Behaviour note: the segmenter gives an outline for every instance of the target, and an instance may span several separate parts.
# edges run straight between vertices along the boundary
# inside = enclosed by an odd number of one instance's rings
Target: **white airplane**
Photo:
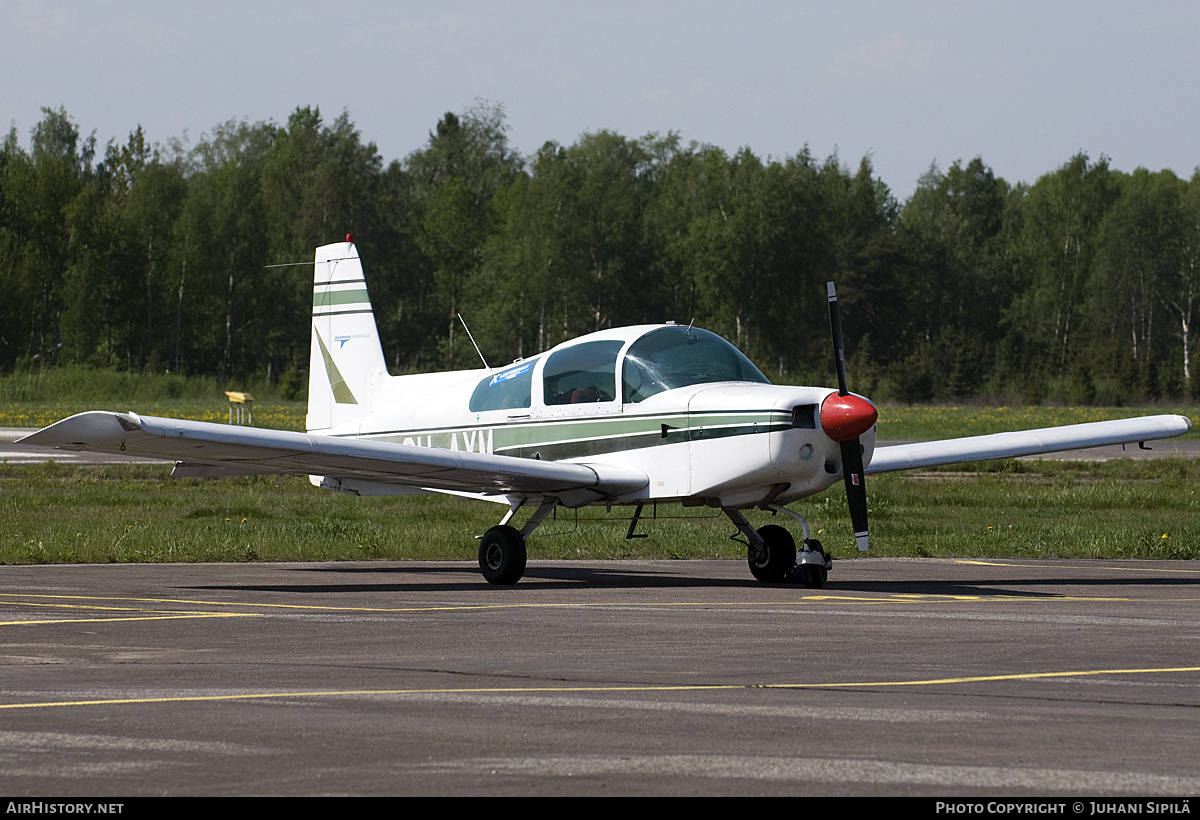
[[[500,368],[391,377],[387,371],[353,236],[316,249],[307,434],[108,412],[80,413],[26,437],[22,442],[68,450],[119,451],[178,460],[173,476],[304,473],[319,487],[360,495],[443,492],[505,503],[509,511],[479,538],[478,556],[482,574],[492,584],[514,584],[526,566],[526,539],[556,507],[634,506],[628,537],[633,536],[644,505],[670,502],[721,509],[745,538],[751,574],[763,583],[800,579],[809,587],[822,587],[832,563],[802,517],[785,505],[844,481],[858,549],[869,547],[865,474],[1179,436],[1192,427],[1187,417],[1165,415],[876,448],[876,410],[870,401],[847,390],[840,325],[833,282],[828,289],[839,389],[773,385],[739,350],[712,332],[672,323],[601,330]],[[743,512],[752,508],[787,514],[802,530],[800,552],[790,531],[778,525],[752,526]],[[510,523],[524,506],[535,510],[519,530]]]

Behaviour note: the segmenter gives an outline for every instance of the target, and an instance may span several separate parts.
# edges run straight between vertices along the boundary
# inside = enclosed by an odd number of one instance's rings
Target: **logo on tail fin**
[[[351,404],[358,405],[357,401],[335,363],[318,331],[314,327],[314,332],[318,342],[335,401],[339,404]]]

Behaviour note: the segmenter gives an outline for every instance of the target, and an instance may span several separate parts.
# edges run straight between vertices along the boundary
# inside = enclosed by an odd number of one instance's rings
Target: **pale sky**
[[[123,142],[139,123],[157,143],[187,134],[192,141],[227,119],[284,121],[298,105],[318,105],[328,121],[344,111],[388,162],[420,149],[445,111],[462,112],[480,98],[505,108],[512,147],[529,156],[548,139],[571,145],[583,132],[607,129],[632,137],[675,130],[684,139],[781,159],[808,147],[820,160],[834,152],[851,168],[869,154],[877,173],[902,200],[934,160],[942,167],[978,156],[1009,182],[1032,182],[1083,149],[1094,159],[1105,153],[1119,170],[1169,168],[1188,178],[1200,163],[1200,56],[1200,2],[691,2],[542,0],[408,2],[191,2],[0,0],[0,125],[16,128],[24,147],[43,107],[64,108],[85,134]]]

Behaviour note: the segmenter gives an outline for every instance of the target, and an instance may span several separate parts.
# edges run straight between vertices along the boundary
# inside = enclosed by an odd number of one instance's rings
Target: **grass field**
[[[172,480],[167,466],[72,467],[0,465],[0,563],[87,562],[157,562],[388,559],[475,559],[475,536],[499,520],[503,506],[434,495],[363,499],[322,491],[296,476]],[[874,556],[919,556],[1143,558],[1194,558],[1200,556],[1200,520],[1196,492],[1200,485],[1200,467],[1185,459],[1146,461],[1074,462],[1031,461],[986,463],[969,470],[935,470],[870,477],[868,484]],[[732,526],[713,511],[664,506],[638,529],[651,537],[625,541],[629,509],[569,511],[544,524],[529,542],[530,558],[745,558],[744,546],[731,540]],[[841,485],[793,505],[836,558],[856,557]],[[750,519],[767,524],[770,515],[755,511]]]
[[[229,402],[214,378],[183,377],[166,374],[137,373],[65,366],[31,374],[15,373],[0,377],[0,427],[39,428],[76,413],[98,409],[217,422],[227,422]],[[251,392],[257,399],[254,408],[255,426],[291,430],[303,430],[306,405],[302,402],[283,399],[277,386],[257,383],[230,383],[224,389]]]
[[[0,427],[39,428],[76,413],[100,409],[205,421],[226,422],[229,405],[215,379],[64,366],[33,373],[16,372],[0,377]],[[1051,406],[1017,407],[972,405],[952,406],[914,406],[883,404],[880,409],[879,439],[913,441],[955,437],[1163,413],[1189,415],[1197,428],[1187,436],[1200,438],[1200,410],[1193,406],[1117,407],[1067,407]],[[250,382],[224,385],[225,389],[251,392],[257,399],[254,408],[255,426],[287,430],[304,430],[306,403],[286,400],[287,392],[277,383]]]
[[[0,406],[0,427],[39,429],[74,414],[91,410],[132,411],[145,416],[156,416],[222,423],[228,423],[230,403],[225,398],[217,399],[132,400],[29,402],[11,402]],[[307,406],[298,402],[269,401],[255,403],[253,407],[254,426],[273,429],[303,431]]]
[[[921,441],[1157,414],[1189,415],[1195,427],[1185,438],[1200,438],[1200,411],[1195,407],[1170,406],[1126,408],[1104,407],[1057,407],[911,406],[886,404],[879,407],[880,416],[878,436],[881,440]],[[136,412],[140,414],[224,423],[228,420],[229,402],[223,398],[163,399],[132,400],[108,398],[99,400],[31,401],[0,402],[0,427],[40,428],[79,412],[99,409]],[[306,405],[300,402],[272,399],[256,402],[254,409],[255,427],[303,431]]]
[[[477,535],[500,519],[502,506],[433,495],[358,499],[315,489],[302,477],[170,480],[167,466],[64,467],[0,465],[0,563],[68,562],[393,559],[474,559]],[[1095,557],[1200,558],[1200,522],[1195,505],[1200,469],[1187,460],[1076,462],[1007,462],[872,477],[868,481],[874,556]],[[0,427],[37,428],[86,409],[133,410],[141,414],[225,422],[229,407],[214,382],[66,369],[46,375],[0,378]],[[638,528],[650,538],[625,540],[630,510],[563,512],[539,529],[529,544],[532,558],[744,558],[745,546],[729,539],[734,530],[722,514],[664,506]],[[880,406],[880,440],[927,440],[1162,413],[1200,416],[1193,407],[1111,408],[1071,407]],[[835,557],[856,557],[841,485],[794,505]],[[254,426],[302,431],[306,405],[277,397],[272,389],[259,387]],[[754,512],[752,521],[766,523],[768,515]],[[1187,437],[1200,436],[1199,424]]]

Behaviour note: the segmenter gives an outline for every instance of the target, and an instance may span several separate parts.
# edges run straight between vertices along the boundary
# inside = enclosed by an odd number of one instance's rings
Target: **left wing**
[[[881,447],[876,448],[865,473],[870,474],[957,463],[1043,454],[1060,451],[1169,438],[1184,434],[1191,429],[1191,422],[1186,416],[1158,415],[1139,418],[1088,423],[1030,430]]]
[[[286,473],[315,474],[350,482],[495,496],[554,496],[567,506],[578,506],[634,493],[648,485],[648,477],[639,469],[624,465],[555,462],[273,430],[109,412],[94,411],[75,415],[21,439],[21,443],[74,451],[125,452],[129,454],[178,460],[176,474]]]

